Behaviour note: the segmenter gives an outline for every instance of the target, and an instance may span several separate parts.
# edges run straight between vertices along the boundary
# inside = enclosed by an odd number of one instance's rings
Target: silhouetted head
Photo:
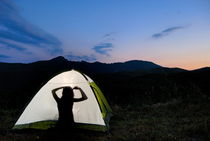
[[[64,97],[68,97],[73,98],[74,95],[73,90],[71,87],[64,87],[63,89],[62,96]]]

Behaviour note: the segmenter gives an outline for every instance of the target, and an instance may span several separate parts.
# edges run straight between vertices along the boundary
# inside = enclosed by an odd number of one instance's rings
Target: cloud
[[[14,49],[18,51],[24,51],[27,49],[25,48],[24,48],[16,44],[11,43],[0,40],[0,47],[2,47],[8,49]]]
[[[110,56],[109,52],[112,51],[113,45],[112,43],[100,43],[98,44],[92,48],[95,52],[100,54],[103,55]]]
[[[6,55],[0,54],[0,59],[6,59],[11,57]]]
[[[47,50],[47,52],[53,54],[62,52],[62,50],[60,47],[62,44],[57,38],[43,30],[27,21],[21,16],[18,8],[12,1],[8,0],[0,0],[0,39],[4,41],[7,40],[13,41],[13,43],[7,43],[9,44],[4,43],[7,47],[8,48],[10,47],[17,50],[21,51],[22,48],[17,46],[14,42],[15,42],[27,45],[34,48],[43,48]]]
[[[106,34],[102,37],[104,38],[108,38],[106,37],[114,36],[112,35],[116,33],[113,32],[111,32]]]
[[[186,28],[188,26],[173,26],[175,27],[171,27],[164,30],[158,33],[153,34],[152,37],[153,39],[157,39],[162,38],[169,35],[170,34],[178,30]]]
[[[113,47],[114,47],[112,42],[115,40],[113,36],[114,36],[115,32],[111,32],[104,34],[102,37],[101,41],[93,47],[92,46],[92,50],[93,50],[97,53],[101,55],[110,56],[109,52],[112,51]]]
[[[105,42],[111,42],[115,40],[114,36],[115,34],[115,32],[109,32],[111,33],[106,33],[106,34],[102,36],[102,41]]]
[[[93,55],[87,56],[89,55],[80,55],[82,56],[70,54],[65,56],[67,57],[65,58],[67,58],[72,61],[85,61],[92,62],[97,61],[96,57]]]

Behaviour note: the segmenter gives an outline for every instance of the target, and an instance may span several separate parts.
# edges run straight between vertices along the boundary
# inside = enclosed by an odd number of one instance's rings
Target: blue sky
[[[62,55],[71,60],[83,60],[91,62],[98,61],[110,63],[115,62],[133,60],[145,60],[152,61],[160,65],[168,67],[179,67],[187,69],[193,69],[201,67],[210,66],[210,0],[64,0],[60,1],[56,0],[0,0],[0,62],[31,62],[44,59],[50,59],[54,57]]]

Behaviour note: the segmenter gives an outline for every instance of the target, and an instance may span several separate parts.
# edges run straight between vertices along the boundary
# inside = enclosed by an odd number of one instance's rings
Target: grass
[[[131,105],[124,107],[117,105],[111,106],[113,107],[114,115],[110,122],[110,133],[101,133],[89,131],[84,131],[78,130],[62,132],[57,131],[53,130],[42,131],[38,130],[24,130],[16,131],[10,130],[16,119],[17,111],[11,110],[1,110],[0,137],[0,141],[14,141],[18,140],[22,141],[49,140],[64,140],[69,139],[74,140],[103,141],[118,141],[122,140],[127,141],[135,141],[139,140],[146,141],[199,141],[210,141],[210,103],[209,99],[197,100],[189,101],[187,102],[181,99],[175,99],[165,103],[158,103],[150,105],[144,105],[139,107],[135,107]]]
[[[181,140],[185,141],[192,140],[210,140],[210,112],[208,111],[210,104],[208,103],[202,105],[198,104],[194,104],[186,105],[177,100],[170,102],[162,104],[161,103],[134,109],[122,109],[119,111],[117,119],[116,118],[117,124],[113,126],[115,130],[120,133],[124,133],[122,134],[126,136],[120,136],[119,138],[123,140],[157,140],[161,141],[166,140]],[[122,127],[117,130],[118,127]],[[124,116],[121,114],[124,113]],[[121,120],[119,120],[121,116]]]

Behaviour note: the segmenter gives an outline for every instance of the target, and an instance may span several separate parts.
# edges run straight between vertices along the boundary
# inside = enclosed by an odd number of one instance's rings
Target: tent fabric
[[[103,94],[99,88],[94,82],[91,78],[84,74],[74,70],[63,72],[63,73],[59,74],[48,81],[37,93],[25,109],[15,124],[14,129],[29,128],[43,129],[47,129],[53,127],[58,119],[58,111],[57,104],[53,97],[52,92],[53,89],[64,86],[68,86],[73,87],[77,86],[81,88],[85,93],[88,98],[87,100],[80,102],[75,102],[73,106],[73,114],[75,123],[79,127],[83,127],[88,129],[97,130],[101,130],[103,131],[108,130],[108,123],[109,117],[112,111],[108,103]],[[74,90],[75,97],[81,97],[79,90]],[[60,98],[62,94],[62,89],[56,92]]]

